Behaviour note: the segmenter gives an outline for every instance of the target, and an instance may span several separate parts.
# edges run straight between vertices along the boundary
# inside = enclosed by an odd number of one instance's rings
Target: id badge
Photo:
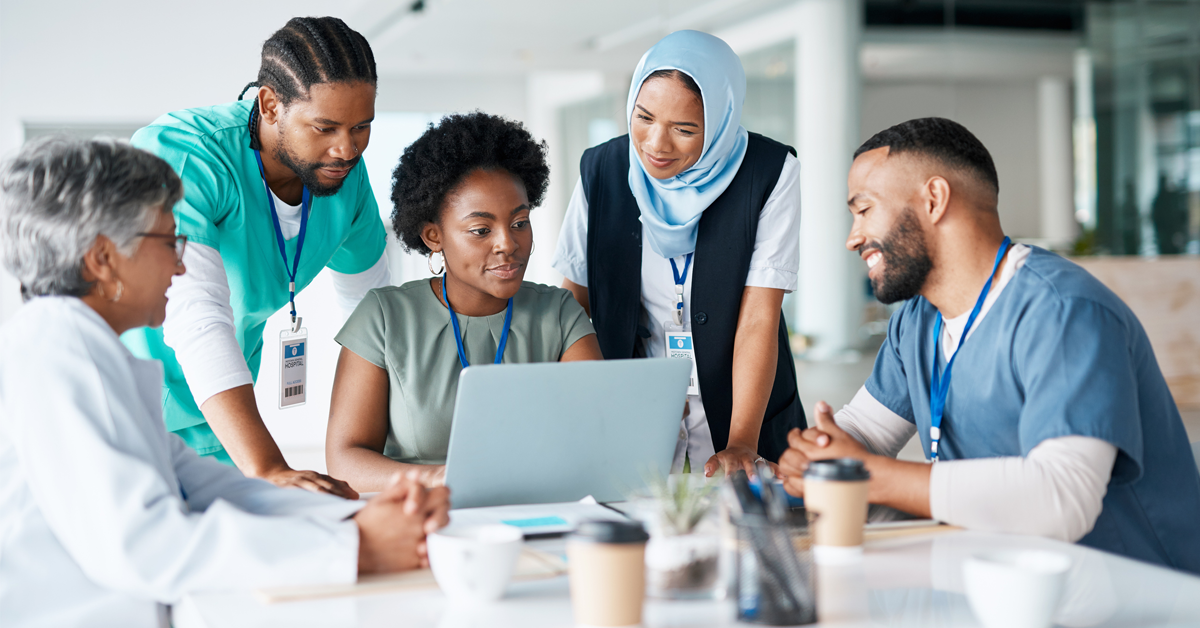
[[[306,400],[306,376],[307,344],[308,336],[306,328],[301,328],[298,333],[292,334],[289,329],[280,332],[280,355],[279,404],[280,410],[304,404]]]
[[[694,352],[692,332],[669,323],[664,325],[666,344],[666,357],[670,359],[686,359],[690,361],[692,368],[687,391],[687,395],[699,395],[698,376]]]

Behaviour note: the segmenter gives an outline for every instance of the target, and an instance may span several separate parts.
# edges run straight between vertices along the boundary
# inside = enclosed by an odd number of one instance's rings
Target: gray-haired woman
[[[29,301],[0,330],[0,573],[0,625],[165,625],[164,606],[197,589],[353,581],[358,573],[407,569],[425,563],[424,534],[447,522],[448,494],[445,489],[425,490],[411,478],[396,482],[368,504],[303,491],[280,489],[214,461],[202,459],[164,427],[161,415],[162,365],[132,357],[117,335],[133,327],[162,324],[171,278],[185,272],[181,259],[186,240],[176,235],[171,208],[183,194],[180,180],[164,160],[117,142],[53,139],[31,143],[0,170],[0,262],[20,280]]]

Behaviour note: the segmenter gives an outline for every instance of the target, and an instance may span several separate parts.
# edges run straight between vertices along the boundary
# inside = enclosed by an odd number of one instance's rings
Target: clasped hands
[[[779,471],[784,477],[784,486],[786,491],[793,496],[800,497],[804,495],[803,475],[811,461],[839,458],[853,458],[866,461],[873,456],[859,441],[836,425],[830,405],[822,401],[815,404],[815,426],[804,430],[794,429],[788,434],[789,449],[779,458]]]
[[[387,573],[429,566],[426,536],[449,523],[449,489],[443,486],[429,488],[423,483],[420,471],[412,470],[405,474],[396,474],[388,487],[368,502],[354,517],[359,529],[359,574]]]

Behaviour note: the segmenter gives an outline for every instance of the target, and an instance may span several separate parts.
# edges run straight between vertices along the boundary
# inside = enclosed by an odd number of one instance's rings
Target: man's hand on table
[[[784,486],[789,494],[799,497],[804,495],[803,475],[811,461],[839,458],[861,459],[870,475],[868,501],[874,504],[882,504],[921,518],[932,518],[929,496],[931,465],[917,462],[907,462],[871,453],[861,442],[836,425],[831,407],[822,400],[815,408],[816,426],[805,430],[794,429],[788,434],[789,448],[780,458],[780,469],[785,477]]]
[[[386,489],[367,503],[354,517],[360,531],[359,552],[359,574],[388,573],[429,566],[425,536],[449,523],[449,491],[446,487],[427,488],[422,484],[419,472],[413,471],[403,476],[398,475]]]
[[[811,461],[835,458],[853,458],[868,462],[873,456],[861,443],[836,425],[831,407],[822,400],[815,407],[816,426],[804,430],[794,429],[788,434],[789,449],[780,456],[779,464],[780,472],[785,477],[784,486],[788,493],[801,498],[804,494],[803,475]]]

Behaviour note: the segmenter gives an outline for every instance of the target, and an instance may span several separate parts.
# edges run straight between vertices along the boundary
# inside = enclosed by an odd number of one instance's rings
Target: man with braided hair
[[[293,331],[301,330],[294,297],[325,267],[331,269],[340,307],[347,317],[368,290],[391,283],[384,254],[386,235],[360,154],[368,144],[376,94],[376,66],[369,43],[337,17],[294,18],[264,42],[258,79],[242,90],[258,87],[254,99],[168,113],[135,134],[131,142],[164,158],[182,178],[185,194],[174,210],[179,232],[190,239],[184,262],[189,272],[175,278],[168,295],[167,319],[161,329],[140,328],[126,333],[122,339],[138,357],[160,359],[165,366],[164,417],[168,430],[180,435],[191,448],[276,484],[356,498],[348,484],[315,472],[290,469],[263,422],[252,390],[265,352],[269,366],[285,351],[262,339],[266,318],[286,305],[293,316]],[[288,358],[303,354],[289,333]],[[303,394],[304,381],[285,392]]]

